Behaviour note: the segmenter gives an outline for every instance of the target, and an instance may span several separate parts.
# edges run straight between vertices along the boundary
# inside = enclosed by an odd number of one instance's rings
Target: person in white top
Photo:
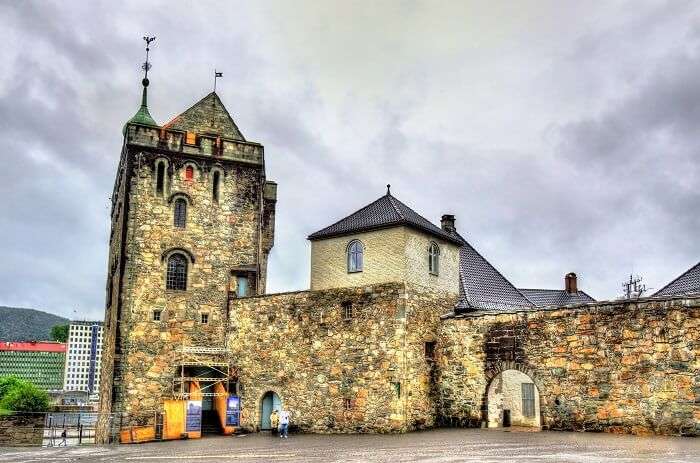
[[[290,420],[290,412],[285,410],[279,411],[279,420],[280,438],[288,438],[288,428]]]

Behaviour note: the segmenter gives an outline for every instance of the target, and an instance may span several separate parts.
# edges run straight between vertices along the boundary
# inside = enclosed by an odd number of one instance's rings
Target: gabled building
[[[456,233],[436,226],[396,198],[392,196],[388,186],[386,195],[331,225],[311,234],[308,238],[311,242],[311,274],[310,289],[314,290],[392,282],[401,282],[418,285],[433,291],[442,291],[455,295],[459,293],[459,271],[460,249],[464,242]]]
[[[691,294],[695,294],[700,293],[700,262],[689,269],[678,277],[652,295],[654,296],[669,296]]]
[[[562,306],[596,302],[593,298],[585,292],[578,289],[577,282],[577,275],[574,273],[569,273],[565,276],[564,283],[564,289],[557,290],[553,289],[518,289],[535,307]]]

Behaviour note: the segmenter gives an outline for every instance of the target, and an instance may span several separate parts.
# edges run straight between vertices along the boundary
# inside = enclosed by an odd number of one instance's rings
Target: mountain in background
[[[56,325],[66,324],[70,321],[66,318],[41,311],[32,309],[18,308],[0,306],[0,341],[46,341],[51,339],[50,334],[51,328]]]

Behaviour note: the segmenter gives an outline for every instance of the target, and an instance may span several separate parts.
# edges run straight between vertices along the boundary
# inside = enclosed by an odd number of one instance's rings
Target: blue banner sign
[[[240,398],[237,396],[230,395],[227,400],[226,419],[226,426],[239,426],[240,420]]]
[[[191,401],[187,401],[186,404],[187,407],[186,412],[186,432],[194,432],[201,431],[202,404],[202,400],[195,400]]]

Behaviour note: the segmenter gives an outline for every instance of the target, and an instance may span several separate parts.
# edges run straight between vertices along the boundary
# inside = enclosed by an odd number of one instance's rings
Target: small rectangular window
[[[186,139],[185,143],[188,144],[192,145],[196,144],[196,134],[193,132],[188,132],[190,131],[186,132]]]
[[[428,341],[430,342],[425,342],[425,356],[426,360],[433,361],[435,358],[435,348],[436,342],[434,341]]]
[[[153,313],[153,321],[160,321],[162,312],[161,310],[154,310]]]
[[[390,383],[392,384],[396,398],[401,398],[401,383],[399,382],[394,382]]]
[[[207,313],[202,313],[201,316],[201,323],[204,324],[208,324],[209,314]]]
[[[238,276],[236,280],[237,285],[236,292],[237,297],[245,297],[249,295],[248,292],[249,291],[248,278],[244,276]]]
[[[348,398],[346,398],[343,400],[344,404],[344,409],[347,410],[351,410],[353,407],[353,403],[352,399]]]
[[[343,319],[346,321],[351,320],[353,317],[353,307],[351,302],[346,302],[342,304],[343,315]]]

